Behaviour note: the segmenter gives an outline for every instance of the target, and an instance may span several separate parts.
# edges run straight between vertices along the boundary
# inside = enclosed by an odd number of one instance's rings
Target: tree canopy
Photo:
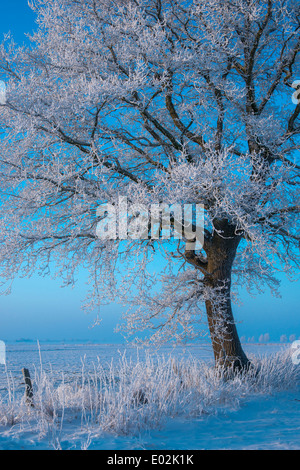
[[[30,275],[36,268],[46,273],[56,261],[56,274],[72,284],[78,265],[88,266],[91,276],[90,307],[117,299],[134,307],[126,316],[128,332],[154,327],[152,339],[162,340],[191,338],[196,332],[192,327],[202,318],[203,305],[216,301],[220,312],[220,299],[233,294],[223,293],[224,283],[260,288],[265,281],[274,291],[278,284],[275,273],[278,268],[290,275],[299,267],[299,166],[300,102],[293,103],[294,82],[299,76],[300,34],[300,4],[293,0],[200,0],[188,1],[166,0],[36,0],[32,6],[37,13],[38,29],[30,38],[31,46],[18,47],[8,36],[0,48],[0,77],[7,84],[6,101],[1,106],[1,222],[0,272],[2,279],[12,279],[19,273]],[[116,203],[121,195],[132,204],[173,203],[204,204],[206,218],[204,244],[201,250],[186,250],[186,240],[101,240],[96,236],[97,209],[102,202]],[[164,270],[155,274],[148,269],[155,254],[159,249],[165,258]],[[212,322],[217,336],[224,325],[226,315]],[[223,246],[227,239],[232,241],[230,248]],[[228,266],[219,268],[226,257]]]

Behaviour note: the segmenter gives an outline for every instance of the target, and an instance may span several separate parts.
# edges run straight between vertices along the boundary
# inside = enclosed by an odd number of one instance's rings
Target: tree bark
[[[206,310],[211,338],[216,364],[235,369],[245,369],[249,367],[250,363],[241,345],[233,315],[231,303],[231,287],[232,267],[236,253],[241,237],[235,233],[235,228],[229,225],[227,221],[216,222],[217,229],[212,236],[208,248],[206,249],[207,257],[207,273],[204,280],[206,287],[212,290],[206,303]]]

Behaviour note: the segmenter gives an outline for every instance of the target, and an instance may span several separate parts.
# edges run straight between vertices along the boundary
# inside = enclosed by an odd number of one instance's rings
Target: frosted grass
[[[7,389],[0,398],[0,429],[2,436],[20,436],[29,434],[38,440],[46,439],[55,448],[61,448],[61,442],[67,435],[72,438],[85,436],[82,446],[88,447],[91,439],[106,434],[138,436],[140,432],[163,427],[167,420],[178,417],[189,419],[214,414],[222,413],[227,409],[239,409],[244,401],[254,396],[295,389],[300,383],[300,368],[292,363],[289,350],[264,357],[251,356],[253,368],[249,373],[233,373],[229,379],[223,368],[217,368],[193,357],[181,359],[172,357],[168,358],[147,354],[143,360],[132,360],[124,354],[118,359],[104,365],[98,361],[92,366],[82,361],[80,374],[71,383],[62,372],[59,380],[57,371],[45,371],[42,363],[33,373],[34,406],[30,407],[26,403],[24,395],[16,392],[12,378],[6,371]]]

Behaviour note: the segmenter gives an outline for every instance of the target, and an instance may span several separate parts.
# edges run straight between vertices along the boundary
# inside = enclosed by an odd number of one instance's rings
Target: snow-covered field
[[[290,355],[289,345],[276,344],[256,345],[244,345],[259,373],[248,376],[238,376],[226,381],[222,372],[214,370],[210,347],[163,348],[155,353],[118,345],[78,345],[19,343],[7,346],[7,367],[0,365],[0,449],[104,449],[108,450],[143,449],[300,449],[300,365],[293,365]],[[34,386],[34,407],[25,403],[21,367],[29,368]]]

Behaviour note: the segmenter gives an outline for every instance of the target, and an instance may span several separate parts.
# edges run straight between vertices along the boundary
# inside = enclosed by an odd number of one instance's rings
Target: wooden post
[[[27,404],[33,407],[33,389],[29,371],[27,368],[23,368],[22,371],[24,377],[25,385],[25,396]]]

